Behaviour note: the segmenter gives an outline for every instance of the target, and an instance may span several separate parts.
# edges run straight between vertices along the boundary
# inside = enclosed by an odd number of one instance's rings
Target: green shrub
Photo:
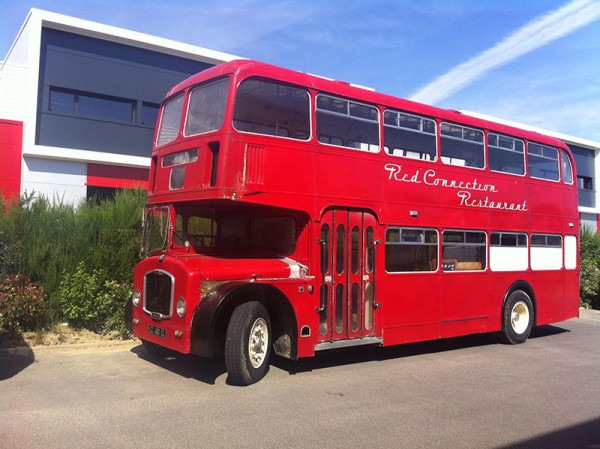
[[[43,197],[27,194],[7,205],[4,199],[0,200],[0,214],[0,274],[10,274],[21,273],[27,278],[42,285],[49,296],[48,306],[51,319],[55,321],[71,314],[77,315],[82,327],[93,327],[97,330],[119,330],[116,320],[102,320],[111,313],[103,309],[89,312],[91,325],[86,324],[84,317],[71,307],[65,311],[57,293],[65,276],[75,276],[81,264],[90,277],[97,276],[95,290],[90,292],[96,300],[104,294],[113,297],[125,297],[118,310],[123,308],[128,295],[121,293],[129,290],[135,265],[139,259],[139,249],[142,237],[141,224],[142,213],[147,193],[142,190],[124,190],[116,193],[115,199],[101,202],[83,201],[78,205],[64,204],[58,197],[51,201]],[[105,322],[108,329],[97,329],[97,322]]]
[[[106,271],[97,269],[88,270],[82,261],[73,273],[65,273],[56,294],[56,300],[60,307],[62,319],[68,321],[69,325],[77,329],[84,328],[95,332],[106,333],[112,331],[116,331],[123,334],[124,330],[124,307],[131,293],[131,287],[127,284],[121,283],[115,280],[107,279]]]
[[[42,287],[33,283],[28,279],[21,275],[11,275],[7,276],[0,276],[0,334],[27,331],[38,330],[48,325],[48,309],[46,303],[46,293]]]
[[[583,228],[581,233],[580,248],[580,290],[581,306],[590,307],[600,310],[600,235],[589,228]]]

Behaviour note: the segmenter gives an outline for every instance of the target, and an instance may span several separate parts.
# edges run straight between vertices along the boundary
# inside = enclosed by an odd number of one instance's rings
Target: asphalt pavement
[[[510,346],[498,344],[492,335],[480,335],[387,348],[368,347],[326,353],[298,362],[275,359],[265,379],[247,388],[229,385],[222,361],[186,356],[157,359],[148,355],[137,341],[106,345],[81,345],[0,350],[0,449],[103,448],[395,448],[600,449],[600,316],[597,311],[582,311],[581,318],[538,328],[524,345]]]

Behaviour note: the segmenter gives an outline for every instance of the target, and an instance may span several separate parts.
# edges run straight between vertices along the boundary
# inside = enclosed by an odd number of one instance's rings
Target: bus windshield
[[[166,250],[169,225],[169,207],[155,207],[147,209],[144,221],[144,226],[143,241],[141,251],[141,257],[144,258],[157,251],[162,251]]]
[[[246,210],[231,210],[197,209],[179,208],[177,212],[173,241],[175,245],[191,248],[197,253],[212,254],[237,254],[261,252],[267,252],[282,255],[287,255],[294,252],[296,243],[296,225],[293,217],[281,215],[256,216]]]

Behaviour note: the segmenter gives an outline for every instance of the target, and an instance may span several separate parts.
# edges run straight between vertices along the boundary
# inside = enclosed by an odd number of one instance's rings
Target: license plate
[[[149,325],[149,333],[151,334],[159,337],[165,339],[167,338],[167,334],[166,330],[158,327],[152,326],[154,325]]]

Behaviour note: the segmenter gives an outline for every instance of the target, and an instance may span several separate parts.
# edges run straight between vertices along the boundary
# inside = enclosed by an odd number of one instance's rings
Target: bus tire
[[[268,313],[261,303],[254,301],[242,304],[236,307],[230,319],[227,329],[224,354],[227,373],[229,382],[236,385],[250,385],[262,379],[268,370],[271,347],[271,325]]]
[[[511,344],[519,344],[525,342],[529,336],[533,327],[534,319],[534,311],[532,302],[528,294],[521,290],[515,290],[509,295],[504,304],[503,313],[502,331],[501,336],[504,343]]]

